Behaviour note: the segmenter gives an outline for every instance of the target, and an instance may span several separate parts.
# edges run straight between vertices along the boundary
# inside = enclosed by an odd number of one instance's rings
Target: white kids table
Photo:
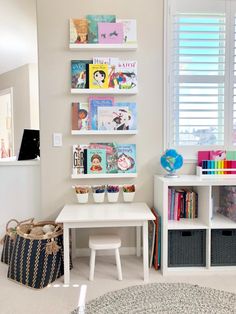
[[[144,203],[115,203],[111,204],[107,203],[102,203],[100,204],[81,204],[65,205],[56,220],[57,223],[63,223],[64,247],[64,283],[68,285],[70,281],[69,258],[69,229],[80,228],[96,228],[119,227],[127,227],[132,226],[137,227],[136,236],[136,242],[137,256],[141,255],[141,226],[143,229],[143,261],[144,281],[148,281],[149,277],[148,256],[148,220],[155,220],[155,217],[148,206]]]

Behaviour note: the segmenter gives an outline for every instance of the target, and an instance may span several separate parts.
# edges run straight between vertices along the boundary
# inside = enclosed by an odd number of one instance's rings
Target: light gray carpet
[[[191,314],[211,313],[218,314],[236,314],[236,294],[231,293],[214,289],[201,287],[197,285],[178,283],[154,283],[152,284],[134,286],[120,290],[108,293],[89,302],[86,306],[86,314],[137,314],[141,313],[170,314],[186,313]],[[75,314],[76,310],[71,313]]]

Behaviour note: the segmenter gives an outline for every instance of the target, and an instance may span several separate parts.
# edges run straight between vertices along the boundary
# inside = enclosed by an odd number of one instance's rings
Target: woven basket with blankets
[[[9,265],[8,272],[8,278],[31,288],[40,289],[45,287],[64,274],[63,251],[63,232],[62,225],[56,223],[52,221],[44,221],[36,223],[32,220],[21,222],[11,220],[10,223],[15,222],[16,226],[14,228],[10,228],[8,222],[7,227],[6,234],[3,239],[3,247],[1,261]]]

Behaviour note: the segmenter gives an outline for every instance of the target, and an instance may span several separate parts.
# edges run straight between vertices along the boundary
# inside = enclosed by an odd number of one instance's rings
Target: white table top
[[[108,204],[110,203],[92,204],[79,204],[65,205],[56,220],[57,223],[89,222],[93,222],[116,221],[116,222],[123,221],[134,221],[155,220],[155,217],[146,203],[140,203],[116,203]]]

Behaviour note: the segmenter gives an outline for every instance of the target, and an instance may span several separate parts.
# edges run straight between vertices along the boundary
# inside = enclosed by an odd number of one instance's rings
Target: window
[[[190,159],[195,159],[197,150],[203,149],[232,148],[236,143],[236,43],[236,2],[232,0],[168,0],[166,6],[166,40],[165,49],[166,63],[165,72],[166,76],[165,85],[165,148],[174,147]]]
[[[9,157],[13,155],[13,122],[12,101],[12,88],[0,91],[0,159],[3,158]]]

